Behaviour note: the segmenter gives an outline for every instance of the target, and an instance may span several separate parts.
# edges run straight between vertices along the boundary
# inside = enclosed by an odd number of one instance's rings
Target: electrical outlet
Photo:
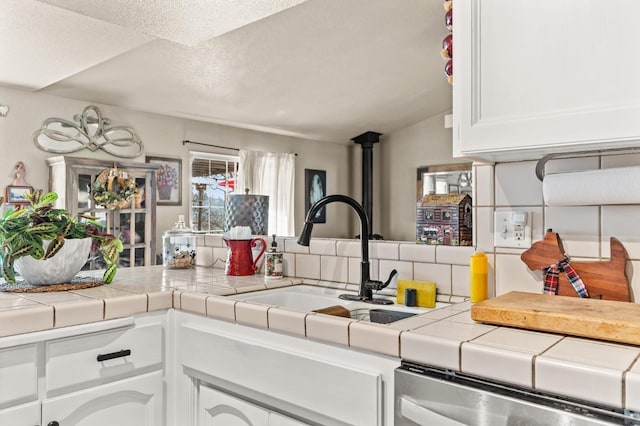
[[[526,248],[531,247],[532,237],[531,212],[523,211],[495,211],[494,236],[494,246],[499,247]]]

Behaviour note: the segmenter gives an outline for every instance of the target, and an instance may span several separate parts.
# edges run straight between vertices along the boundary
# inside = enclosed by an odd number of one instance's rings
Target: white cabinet
[[[267,426],[269,422],[269,411],[250,403],[205,386],[201,386],[199,394],[199,425],[206,426]]]
[[[127,318],[0,338],[0,425],[23,426],[43,425],[48,426],[91,426],[110,425],[135,426],[160,426],[166,424],[164,368],[164,326],[166,322],[166,312],[154,312]]]
[[[37,348],[36,344],[27,344],[0,350],[0,409],[11,405],[37,399],[37,377],[38,373],[37,364]]]
[[[199,391],[198,417],[200,426],[308,426],[307,424],[243,400],[206,386],[200,386]]]
[[[393,371],[399,364],[399,359],[360,352],[303,338],[201,317],[174,310],[175,322],[175,393],[173,397],[176,404],[172,421],[177,424],[181,421],[184,426],[200,425],[198,419],[209,418],[198,407],[198,401],[202,402],[198,389],[210,387],[235,396],[256,406],[256,416],[263,411],[270,414],[268,422],[256,424],[283,425],[317,424],[330,425],[391,425],[393,421]]]
[[[41,413],[41,408],[39,400],[34,402],[28,403],[11,407],[0,411],[0,425],[15,426],[36,426],[40,425]]]
[[[269,412],[269,426],[309,426],[305,423],[277,413],[275,412]]]
[[[162,365],[162,326],[157,323],[151,323],[124,328],[55,340],[46,342],[46,386],[47,396],[52,396],[80,386],[89,386],[110,380],[128,377],[139,372],[154,368],[159,369]]]
[[[640,70],[640,27],[636,21],[640,13],[640,1],[623,0],[614,6],[607,0],[523,1],[483,0],[456,0],[454,7],[454,75],[453,98],[454,127],[453,131],[454,155],[492,160],[538,158],[543,153],[619,147],[637,145],[640,140]]]
[[[42,404],[42,424],[56,426],[155,426],[164,424],[163,413],[163,380],[161,371],[146,374],[83,390],[44,400]]]

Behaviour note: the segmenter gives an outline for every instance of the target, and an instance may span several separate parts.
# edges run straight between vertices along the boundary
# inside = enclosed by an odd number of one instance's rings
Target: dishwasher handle
[[[405,418],[421,426],[424,426],[436,424],[440,426],[465,426],[464,424],[422,406],[404,397],[400,397],[400,414]]]

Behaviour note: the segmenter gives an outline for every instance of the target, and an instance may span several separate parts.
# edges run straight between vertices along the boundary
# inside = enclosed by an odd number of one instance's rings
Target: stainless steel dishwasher
[[[602,425],[640,425],[640,419],[628,413],[603,407],[598,407],[572,400],[483,380],[466,375],[403,361],[400,367],[395,370],[395,426],[431,425],[440,426],[467,425],[496,426],[507,425],[511,426]]]

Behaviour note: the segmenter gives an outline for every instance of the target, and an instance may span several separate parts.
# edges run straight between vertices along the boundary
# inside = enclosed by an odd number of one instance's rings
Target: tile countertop
[[[470,302],[454,298],[454,304],[389,324],[377,324],[340,317],[304,312],[257,303],[238,301],[222,296],[304,283],[357,290],[356,286],[340,283],[320,282],[287,277],[279,281],[266,283],[261,276],[233,277],[225,275],[222,269],[197,267],[189,270],[172,270],[154,266],[119,270],[113,284],[83,290],[47,293],[0,293],[0,337],[130,316],[138,313],[175,308],[214,318],[332,343],[470,374],[520,386],[572,397],[620,409],[640,411],[640,347],[609,343],[554,334],[487,325],[475,322],[470,317]],[[81,276],[101,275],[101,271],[82,271]],[[438,295],[439,301],[449,302],[449,296]]]

